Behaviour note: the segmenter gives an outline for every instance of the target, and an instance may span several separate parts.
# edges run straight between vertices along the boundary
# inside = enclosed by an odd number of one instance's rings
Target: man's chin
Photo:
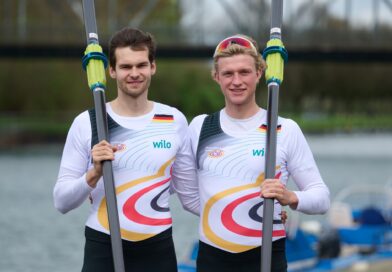
[[[131,91],[137,91],[141,89],[142,88],[140,84],[137,85],[133,84],[128,84],[127,87],[128,90]]]
[[[139,93],[143,92],[142,89],[143,89],[142,86],[138,85],[139,86],[130,86],[128,85],[126,89],[128,91],[126,92],[133,93]]]
[[[231,98],[229,99],[231,103],[236,104],[243,104],[245,101],[246,100],[245,97],[241,96],[231,96],[233,97],[229,97]]]

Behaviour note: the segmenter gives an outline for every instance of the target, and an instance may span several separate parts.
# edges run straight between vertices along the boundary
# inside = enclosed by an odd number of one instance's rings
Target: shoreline
[[[376,157],[392,157],[392,130],[359,130],[354,132],[337,131],[326,133],[314,133],[304,132],[306,138],[314,154],[320,157],[336,156],[343,157],[360,157],[365,152],[367,156]],[[66,138],[66,134],[40,134],[27,132],[16,134],[17,133],[8,134],[0,133],[0,153],[7,153],[16,154],[30,152],[34,154],[39,154],[41,149],[56,154],[62,151]],[[350,138],[348,145],[344,143]],[[325,149],[326,144],[329,148]]]
[[[358,272],[363,271],[382,272],[390,271],[390,270],[392,266],[392,260],[388,259],[384,259],[386,260],[382,260],[375,262],[358,262],[346,269],[340,270],[338,271],[343,272],[353,272],[357,271]]]
[[[21,146],[41,144],[64,144],[68,131],[72,121],[70,118],[54,118],[39,116],[6,116],[0,114],[0,150]],[[308,137],[323,135],[346,135],[369,134],[392,134],[392,115],[379,115],[371,116],[358,114],[344,115],[334,115],[328,116],[324,114],[315,115],[305,114],[300,115],[294,114],[286,114],[282,113],[281,116],[292,119],[297,122],[304,134]],[[188,117],[188,122],[192,119]]]

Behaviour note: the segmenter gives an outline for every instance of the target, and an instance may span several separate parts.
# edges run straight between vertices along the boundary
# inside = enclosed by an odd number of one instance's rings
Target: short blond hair
[[[254,39],[245,35],[238,34],[231,37],[240,37],[247,40],[253,44],[254,48],[249,48],[242,46],[238,44],[232,44],[228,45],[225,49],[219,51],[215,49],[213,60],[214,62],[212,70],[212,76],[214,77],[218,69],[218,61],[220,58],[229,57],[236,55],[244,54],[252,56],[255,61],[255,66],[256,70],[266,71],[265,70],[267,66],[265,61],[259,51],[258,45]],[[221,42],[217,45],[221,44]],[[227,38],[222,41],[227,39]]]

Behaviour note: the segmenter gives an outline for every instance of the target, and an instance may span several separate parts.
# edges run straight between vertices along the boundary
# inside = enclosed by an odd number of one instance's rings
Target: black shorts
[[[125,271],[140,272],[155,272],[159,271],[166,272],[177,272],[177,264],[173,240],[172,237],[172,230],[171,228],[151,238],[138,242],[122,241],[124,256]],[[85,227],[85,233],[86,241],[84,255],[84,260],[82,272],[109,272],[114,271],[112,252],[111,247],[110,236],[104,233]]]
[[[260,247],[252,249],[248,251],[240,253],[230,253],[219,249],[199,241],[199,250],[196,264],[197,272],[260,272],[261,266],[261,249]],[[271,272],[287,272],[287,263],[285,251],[285,238],[272,242],[272,249]]]

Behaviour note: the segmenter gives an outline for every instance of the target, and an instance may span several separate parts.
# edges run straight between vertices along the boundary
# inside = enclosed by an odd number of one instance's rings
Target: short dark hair
[[[111,67],[115,67],[116,61],[115,50],[118,48],[129,47],[133,50],[138,51],[145,50],[147,47],[148,53],[148,57],[151,64],[155,59],[156,47],[156,43],[154,37],[150,33],[141,31],[142,30],[126,27],[117,32],[113,35],[109,42],[109,61]]]

